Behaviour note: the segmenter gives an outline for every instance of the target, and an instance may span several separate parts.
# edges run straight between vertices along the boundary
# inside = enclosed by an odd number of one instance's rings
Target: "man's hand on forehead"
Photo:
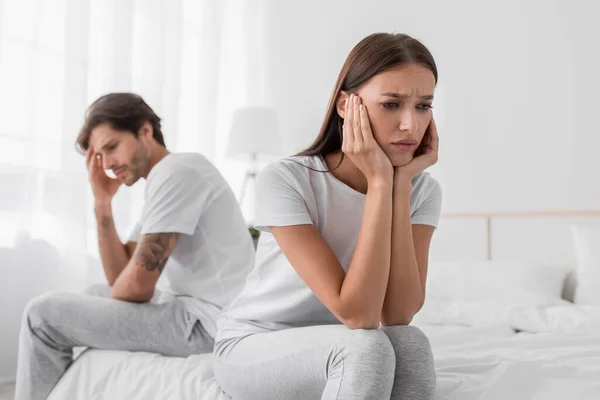
[[[92,167],[93,165],[97,165],[95,160],[101,160],[102,158],[100,153],[95,153],[95,151],[91,144],[86,152],[86,163],[88,168]]]
[[[90,145],[88,149],[88,151],[90,151],[92,155],[95,159],[100,160],[102,158],[100,153],[95,153],[95,149]]]

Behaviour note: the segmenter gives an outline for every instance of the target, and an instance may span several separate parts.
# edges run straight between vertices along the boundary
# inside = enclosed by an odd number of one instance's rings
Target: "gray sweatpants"
[[[342,325],[331,325],[297,328],[257,334],[217,342],[215,346],[215,361],[214,370],[217,380],[225,392],[236,400],[307,400],[314,399],[331,400],[335,399],[410,400],[434,399],[436,384],[434,363],[429,341],[422,331],[412,326],[397,326],[385,327],[379,330],[351,330]]]
[[[86,294],[49,293],[32,300],[28,305],[23,316],[19,347],[15,400],[44,400],[73,361],[73,348],[79,346],[102,349],[152,352],[168,356],[178,356],[183,357],[193,354],[212,352],[214,340],[204,329],[196,317],[188,313],[183,303],[177,300],[162,304],[144,303],[140,304],[121,301],[108,298],[111,289],[106,285],[96,285],[86,290]]]

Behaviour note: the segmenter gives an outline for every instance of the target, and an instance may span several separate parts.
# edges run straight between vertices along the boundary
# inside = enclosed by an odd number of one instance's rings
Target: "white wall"
[[[482,211],[536,209],[591,209],[600,206],[600,186],[596,177],[600,166],[596,154],[600,139],[594,112],[599,106],[600,72],[600,26],[596,20],[600,12],[600,3],[593,1],[488,1],[464,0],[419,2],[413,1],[319,1],[285,2],[266,0],[266,68],[267,102],[279,110],[287,154],[292,153],[308,145],[317,134],[326,105],[338,73],[348,52],[364,36],[378,31],[407,33],[423,41],[436,58],[440,76],[434,112],[441,137],[440,163],[431,171],[441,181],[445,194],[444,211]]]

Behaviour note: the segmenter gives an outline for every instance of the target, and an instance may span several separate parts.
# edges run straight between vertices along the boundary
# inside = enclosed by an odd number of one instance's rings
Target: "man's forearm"
[[[99,250],[103,268],[108,282],[111,287],[119,275],[126,266],[130,258],[126,250],[117,233],[112,214],[112,208],[110,203],[95,204],[95,212],[97,227]]]

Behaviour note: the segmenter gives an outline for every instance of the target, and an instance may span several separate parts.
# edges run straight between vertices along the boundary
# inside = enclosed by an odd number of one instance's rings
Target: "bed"
[[[436,361],[437,381],[436,399],[462,400],[477,399],[532,399],[547,400],[558,399],[597,400],[600,394],[600,308],[588,313],[586,319],[595,320],[596,329],[591,329],[580,311],[572,306],[554,307],[555,312],[562,311],[565,322],[582,317],[581,330],[571,327],[566,331],[561,331],[559,326],[539,326],[539,332],[516,333],[510,326],[499,323],[485,326],[470,326],[459,323],[452,325],[417,324],[430,337]],[[225,400],[230,398],[220,390],[212,375],[210,355],[193,356],[185,359],[164,357],[153,354],[95,350],[86,350],[58,384],[50,397],[51,400],[66,399],[122,400],[173,399]]]
[[[600,212],[564,213],[454,214],[444,216],[432,248],[427,302],[413,322],[430,337],[436,362],[437,382],[436,399],[464,400],[537,399],[549,400],[566,398],[583,400],[600,398],[600,305],[575,304],[571,301],[577,288],[571,272],[581,259],[571,239],[573,224],[600,224]],[[88,399],[192,399],[221,400],[230,399],[218,386],[212,373],[212,355],[202,355],[180,358],[163,357],[155,354],[94,350],[85,350],[50,394],[49,400]]]

